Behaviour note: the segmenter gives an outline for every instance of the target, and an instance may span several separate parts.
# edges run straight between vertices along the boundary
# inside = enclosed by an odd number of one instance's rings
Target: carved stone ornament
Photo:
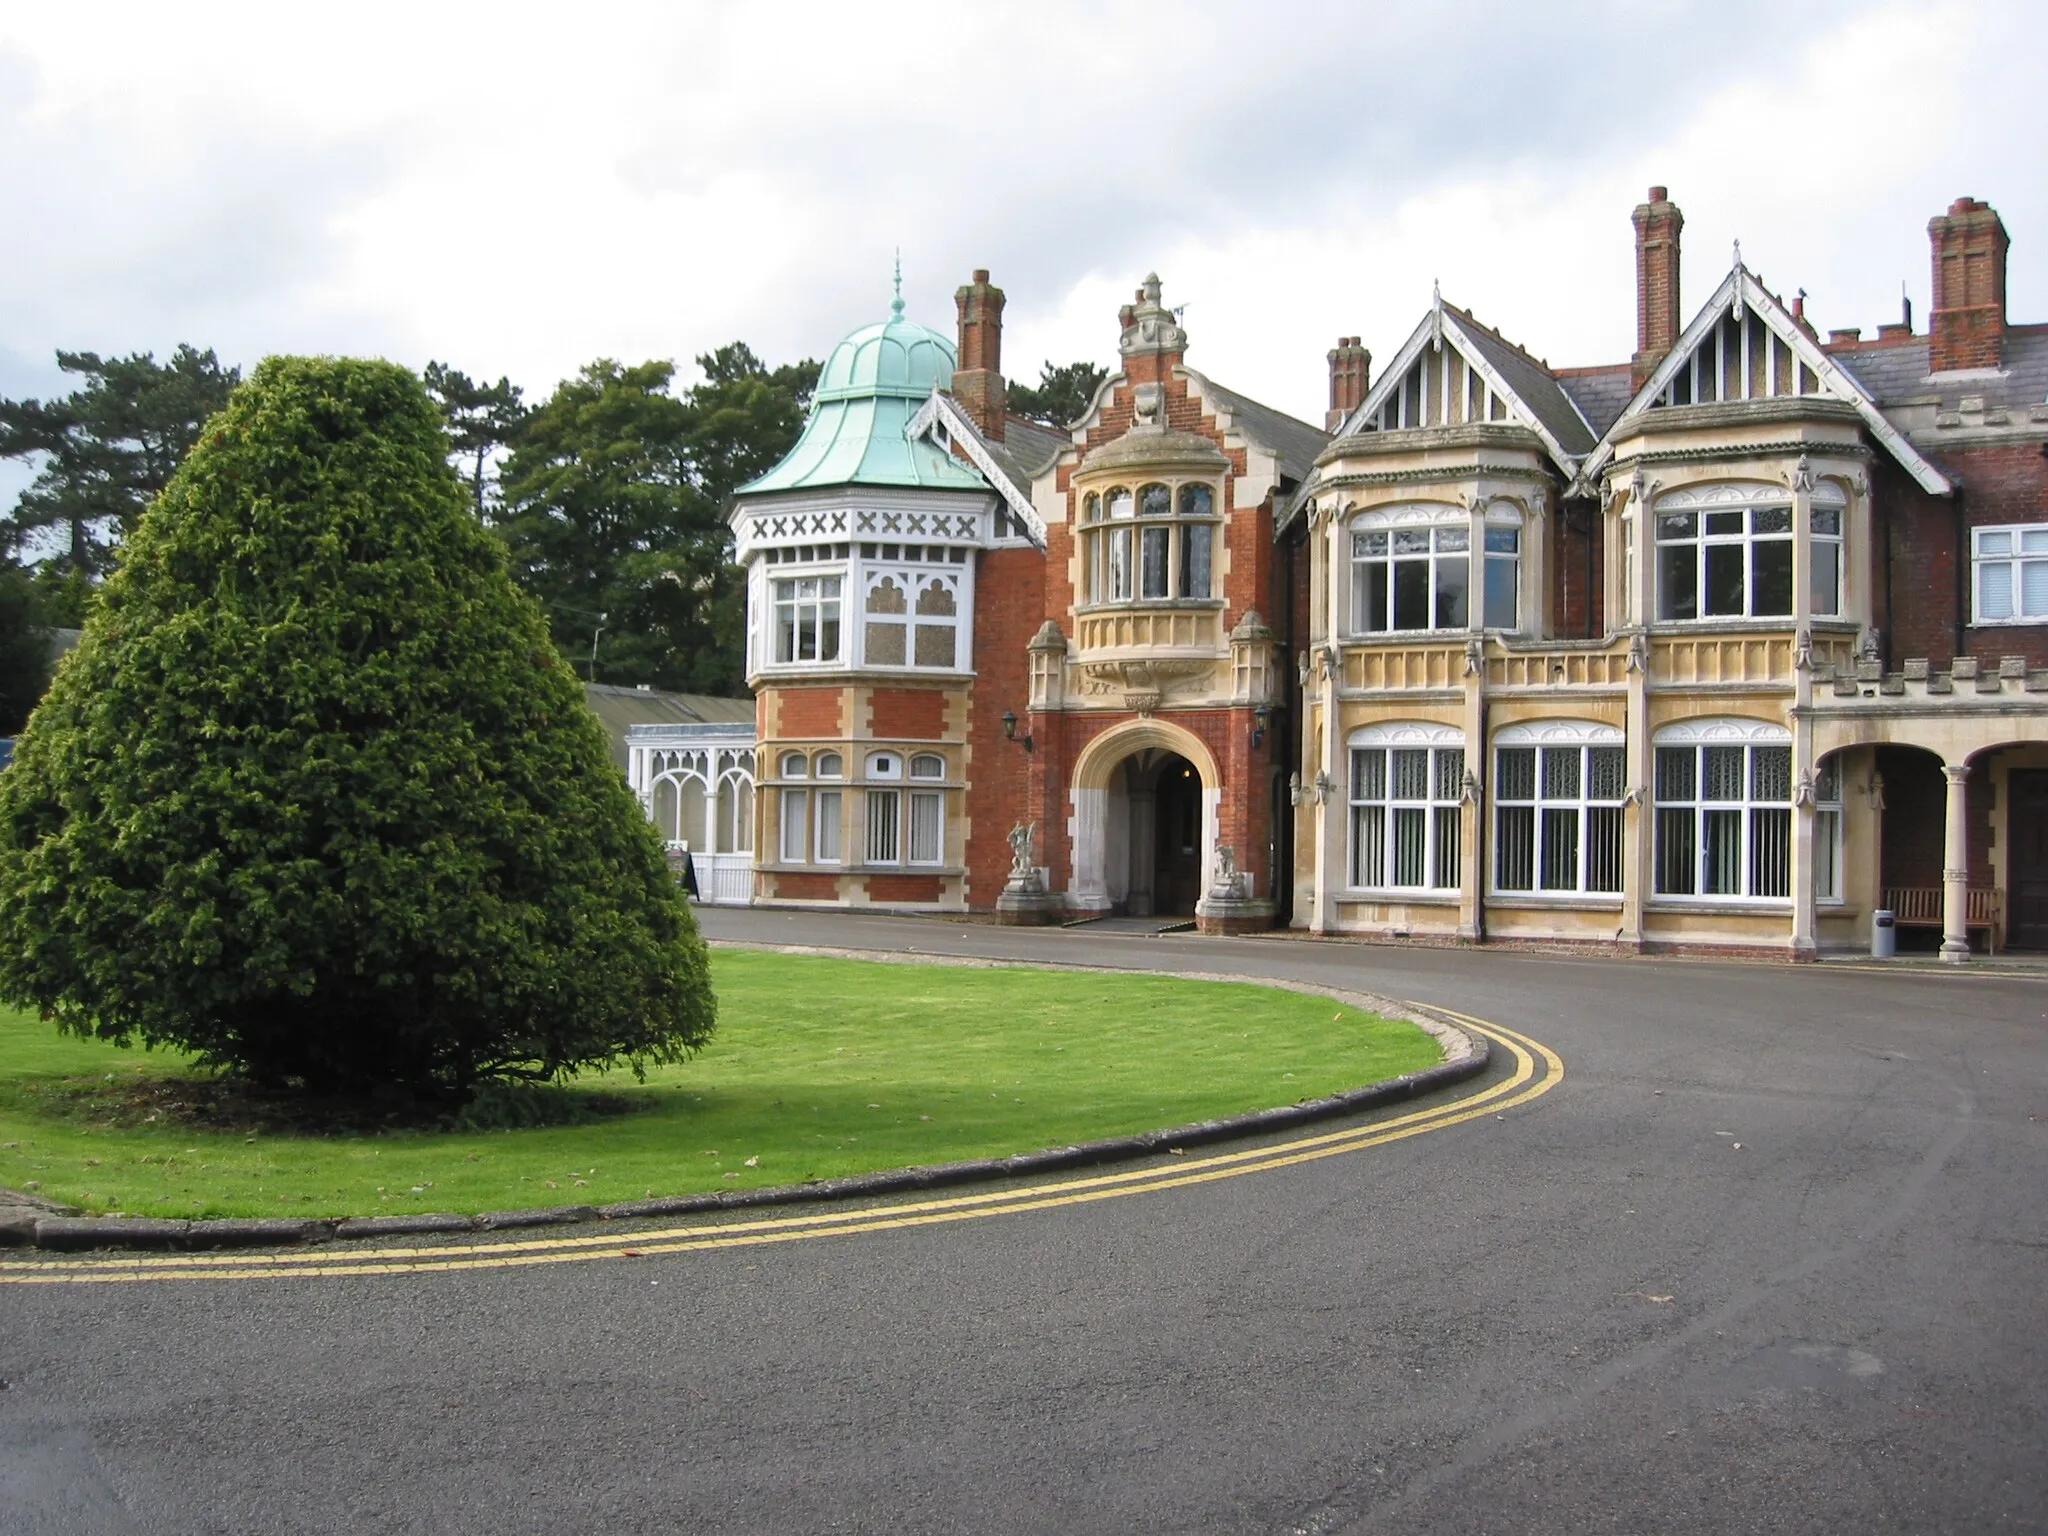
[[[1648,638],[1646,633],[1638,631],[1630,636],[1627,664],[1627,670],[1632,673],[1643,673],[1647,671],[1649,656]]]
[[[1885,804],[1884,783],[1881,773],[1873,771],[1866,786],[1866,792],[1872,809],[1881,812],[1886,808]]]
[[[1122,692],[1128,696],[1151,695],[1155,708],[1160,696],[1203,692],[1214,679],[1218,659],[1207,657],[1171,657],[1154,659],[1083,659],[1076,664],[1085,692],[1096,696]]]
[[[1156,273],[1148,273],[1136,294],[1134,303],[1124,306],[1120,315],[1124,328],[1119,343],[1119,354],[1126,357],[1148,353],[1185,352],[1188,338],[1174,314],[1161,303],[1161,281]]]
[[[1038,842],[1038,823],[1034,821],[1019,821],[1010,830],[1010,890],[1015,891],[1036,891],[1040,885],[1038,862],[1032,853],[1032,846]]]
[[[1133,429],[1158,428],[1163,425],[1164,392],[1161,385],[1154,383],[1138,384],[1132,391]]]
[[[1290,774],[1289,785],[1289,798],[1290,804],[1296,807],[1302,806],[1308,798],[1304,791],[1299,772]]]
[[[1463,776],[1460,793],[1460,803],[1477,806],[1481,802],[1483,790],[1475,771],[1468,767]]]
[[[1250,895],[1250,873],[1238,869],[1234,847],[1228,844],[1220,844],[1216,850],[1216,873],[1208,893],[1212,899],[1236,901],[1248,899]]]
[[[1480,675],[1484,662],[1484,641],[1476,636],[1467,641],[1464,653],[1463,676],[1470,677]]]
[[[1793,662],[1795,671],[1810,671],[1813,663],[1811,631],[1803,628],[1796,632]]]
[[[1792,490],[1797,494],[1811,495],[1814,489],[1814,477],[1808,455],[1801,454],[1797,461],[1792,479]]]
[[[1256,609],[1247,609],[1239,621],[1230,632],[1229,637],[1232,642],[1247,642],[1268,641],[1273,638],[1273,632]]]
[[[1303,650],[1297,654],[1297,672],[1299,682],[1305,689],[1310,681],[1311,667],[1309,651]]]
[[[1047,618],[1029,643],[1028,650],[1047,650],[1065,652],[1066,640],[1060,626],[1056,620]]]
[[[1881,658],[1882,652],[1880,627],[1873,625],[1865,631],[1856,649],[1855,656],[1859,661],[1876,662]]]
[[[1802,771],[1794,787],[1793,802],[1797,807],[1809,807],[1815,802],[1815,782],[1811,771]]]
[[[1642,788],[1638,785],[1629,785],[1622,798],[1622,805],[1627,806],[1637,806],[1643,803],[1644,797]]]
[[[1127,709],[1136,713],[1143,718],[1150,718],[1157,710],[1162,700],[1161,692],[1154,690],[1129,690],[1124,693],[1124,704]]]
[[[1316,775],[1313,791],[1315,802],[1320,805],[1327,802],[1333,787],[1333,782],[1326,771],[1319,770]]]

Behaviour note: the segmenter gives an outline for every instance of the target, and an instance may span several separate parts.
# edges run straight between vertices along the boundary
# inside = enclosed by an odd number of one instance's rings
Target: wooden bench
[[[1884,888],[1880,906],[1892,910],[1897,927],[1926,927],[1941,931],[1944,926],[1944,890],[1942,886]],[[1988,954],[1996,955],[2003,922],[2003,890],[1999,888],[1972,887],[1967,890],[1966,930],[1980,928],[1986,930]]]

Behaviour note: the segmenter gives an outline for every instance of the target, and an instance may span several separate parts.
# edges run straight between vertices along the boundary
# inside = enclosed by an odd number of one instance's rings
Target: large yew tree
[[[485,1079],[546,1079],[616,1062],[675,1061],[708,1038],[715,1016],[702,945],[649,824],[608,758],[605,740],[535,603],[511,582],[501,544],[476,521],[436,407],[414,375],[383,362],[276,357],[238,389],[143,518],[0,780],[0,995],[82,1035],[182,1047],[267,1082],[352,1094],[390,1086],[458,1096]]]

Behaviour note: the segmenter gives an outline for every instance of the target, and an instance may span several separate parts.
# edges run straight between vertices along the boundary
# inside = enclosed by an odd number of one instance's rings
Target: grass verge
[[[712,951],[721,1022],[713,1044],[697,1058],[635,1082],[628,1071],[581,1079],[568,1093],[588,1096],[596,1113],[578,1123],[523,1130],[227,1130],[181,1058],[78,1041],[27,1015],[0,1011],[0,1183],[95,1211],[176,1217],[461,1212],[792,1183],[890,1167],[1011,1153],[1290,1103],[1436,1064],[1441,1051],[1425,1031],[1317,998],[1255,985],[1095,973],[895,964],[732,950]]]

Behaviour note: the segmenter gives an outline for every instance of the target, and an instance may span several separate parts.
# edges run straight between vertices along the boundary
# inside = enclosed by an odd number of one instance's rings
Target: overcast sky
[[[1008,293],[1005,371],[1034,379],[1040,361],[1113,357],[1116,307],[1149,268],[1186,312],[1191,363],[1233,387],[1319,421],[1329,345],[1351,332],[1386,359],[1428,304],[1431,286],[1557,365],[1624,360],[1634,345],[1630,210],[1656,181],[1684,208],[1687,311],[1726,273],[1732,239],[1775,289],[1804,289],[1821,328],[1897,319],[1902,279],[1924,327],[1929,281],[1926,221],[1961,193],[1991,200],[2014,236],[2009,305],[2015,320],[2048,320],[2048,178],[2043,165],[2048,8],[2025,0],[1406,3],[892,4],[139,6],[0,0],[0,395],[51,392],[53,348],[163,352],[188,340],[245,365],[277,350],[370,354],[511,376],[535,398],[591,357],[678,359],[742,338],[773,362],[824,353],[843,332],[886,313],[892,252],[900,245],[911,317],[951,333],[953,288],[982,265]]]

